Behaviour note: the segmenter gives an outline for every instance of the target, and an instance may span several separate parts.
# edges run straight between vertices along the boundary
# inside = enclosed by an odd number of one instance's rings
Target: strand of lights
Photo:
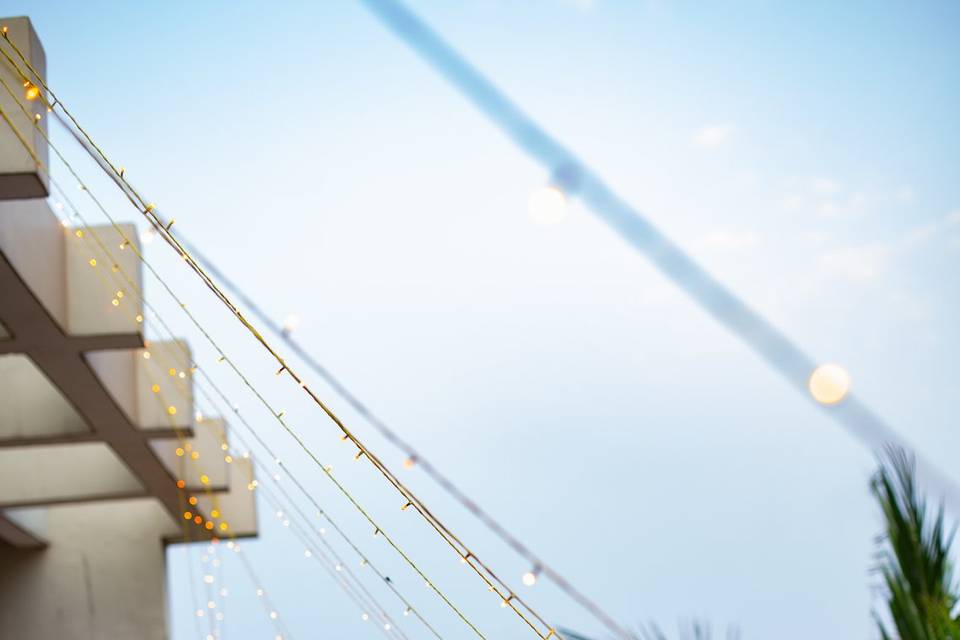
[[[163,287],[178,303],[191,321],[220,354],[218,361],[222,362],[226,361],[237,375],[254,394],[263,406],[268,409],[284,430],[293,438],[296,443],[326,475],[361,514],[365,518],[372,524],[377,532],[383,531],[375,523],[370,515],[332,474],[329,465],[324,465],[306,445],[302,439],[283,419],[282,413],[276,411],[262,395],[242,373],[233,361],[229,359],[195,317],[179,299],[169,286],[159,275],[131,242],[129,245],[139,259],[157,279]],[[478,637],[485,638],[479,630],[465,615],[423,572],[406,553],[402,551],[393,538],[384,534],[384,539],[426,583],[460,618]],[[308,389],[305,382],[300,377],[295,377],[301,389],[305,390],[310,396],[341,429],[347,429],[316,395]],[[126,238],[123,231],[98,199],[81,182],[81,191],[85,192],[109,221],[120,235]],[[511,608],[542,638],[546,638],[554,634],[552,628],[546,636],[538,630],[521,611],[511,604]],[[245,322],[241,314],[233,307],[228,307],[258,339],[264,347],[268,347],[260,335],[253,327]],[[78,182],[80,179],[69,163],[47,138],[48,143]],[[475,566],[471,565],[488,586],[488,590],[500,593]],[[169,242],[169,225],[163,226],[154,226],[158,229],[162,229],[161,235]],[[154,209],[153,205],[147,205],[142,213],[149,216],[153,214]],[[417,511],[429,522],[432,522],[422,508],[418,507]],[[445,541],[456,550],[456,544],[441,534]],[[368,458],[378,463],[380,462],[365,449]],[[49,173],[42,165],[37,168],[49,177]],[[12,128],[13,127],[0,108],[0,113]],[[281,359],[281,365],[292,375],[296,376],[283,364]],[[189,263],[188,255],[183,253],[184,260]],[[352,439],[355,444],[359,443],[354,436]],[[213,283],[209,281],[208,286],[216,287]],[[69,132],[76,136],[75,132],[68,128]],[[62,106],[59,102],[55,102],[55,106]],[[382,474],[384,468],[378,466]],[[123,185],[128,184],[123,179]],[[61,124],[67,125],[60,119]],[[274,358],[278,357],[274,351]],[[519,597],[515,601],[520,602]]]
[[[492,516],[481,508],[477,501],[467,495],[443,474],[424,456],[378,416],[336,376],[295,340],[286,326],[280,326],[248,295],[211,261],[189,243],[181,238],[183,243],[203,266],[228,288],[252,314],[271,330],[315,373],[319,376],[362,417],[392,444],[401,450],[405,455],[402,465],[405,470],[420,468],[438,485],[516,552],[530,562],[533,568],[521,576],[522,583],[529,587],[533,586],[541,573],[552,576],[559,580],[561,588],[568,584],[537,555]],[[407,508],[413,504],[408,502],[402,509]]]
[[[389,637],[395,635],[405,639],[406,635],[393,621],[376,599],[336,553],[323,536],[311,535],[313,531],[307,518],[305,527],[296,520],[284,520],[283,524],[305,547],[304,555],[306,559],[315,559],[325,570],[346,595],[356,604],[362,616],[368,616],[372,610],[379,617],[383,632]],[[265,500],[275,509],[279,519],[285,516],[282,501],[264,486],[262,493]],[[288,503],[305,519],[294,502]],[[320,546],[325,546],[331,555],[322,550]],[[322,545],[317,545],[318,540]]]
[[[285,466],[279,465],[288,477],[295,481],[297,485],[301,490],[313,503],[335,529],[351,546],[357,554],[361,557],[361,561],[369,565],[375,573],[383,579],[383,574],[369,563],[366,558],[359,549],[346,535],[343,531],[316,503],[303,487],[289,471]],[[136,283],[129,279],[127,279],[127,286],[131,287],[149,312],[153,315],[163,329],[168,333],[170,338],[174,338],[172,332],[163,320],[149,304],[137,287]],[[405,606],[405,610],[407,614],[414,613],[433,634],[439,638],[439,634],[411,607],[409,603],[396,589],[388,580],[384,580],[389,587],[401,600]],[[199,454],[196,450],[191,450],[191,445],[187,442],[181,441],[180,446],[175,450],[182,463],[183,458],[188,458],[192,460],[198,460]],[[256,431],[247,423],[244,417],[240,414],[235,405],[232,405],[234,412],[241,421],[267,451],[270,456],[279,463],[279,461],[263,440],[258,437]],[[223,400],[229,404],[229,399],[224,396],[209,377],[206,372],[191,363],[185,367],[193,371],[200,371],[207,382],[216,388]],[[216,404],[208,394],[198,379],[194,378],[194,382],[197,388],[206,399],[214,405]],[[72,210],[74,205],[56,183],[54,183],[55,188],[59,191]],[[168,372],[172,376],[176,373],[178,378],[183,379],[185,376],[183,369],[177,374],[176,367],[170,367]],[[101,242],[100,250],[104,252],[106,257],[109,262],[113,262],[113,257]],[[255,456],[252,460],[254,464],[261,467],[268,476],[269,472]],[[174,416],[175,412],[170,413],[169,408],[174,405],[167,405],[165,401],[161,397],[161,405],[169,407],[167,413]],[[96,233],[88,228],[88,234],[85,234],[92,239],[96,239]],[[155,393],[159,393],[160,386],[154,383],[151,390]],[[174,339],[173,344],[179,348],[182,348],[182,344]],[[157,358],[163,358],[163,351],[155,352]],[[196,521],[197,516],[190,514],[197,524],[201,524],[202,520]],[[145,351],[143,355],[149,358],[152,352],[149,351]],[[228,463],[232,461],[232,457],[228,454],[225,459]],[[196,498],[190,497],[192,506],[196,504]],[[243,442],[238,433],[234,432],[238,440]],[[202,413],[197,419],[198,422],[202,422]],[[221,447],[226,450],[227,446],[224,442]],[[161,369],[169,363],[161,363]],[[114,273],[122,272],[121,268],[116,271],[111,271]],[[81,219],[79,212],[76,212],[77,217]],[[81,233],[78,237],[82,238],[85,235]],[[288,500],[295,504],[289,496]],[[251,485],[255,487],[256,480]],[[184,357],[189,355],[183,352]],[[185,518],[187,514],[185,511]],[[189,363],[189,357],[187,359]]]
[[[184,494],[188,489],[184,479],[187,475],[184,468],[185,460],[199,467],[199,452],[193,449],[185,434],[174,421],[175,411],[171,411],[175,406],[164,397],[159,386],[148,372],[147,382],[162,408],[166,408],[165,414],[176,435],[179,445],[175,450],[178,462],[180,480],[177,481],[182,505]],[[219,541],[216,534],[226,532],[228,528],[226,521],[222,520],[216,526],[213,520],[203,518],[197,509],[196,513],[191,509],[185,509],[183,515],[184,526],[191,522],[212,535],[212,547],[214,551]],[[196,618],[208,617],[210,630],[206,637],[211,640],[219,637],[218,624],[224,618],[222,610],[213,611],[219,607],[209,588],[207,591],[206,609],[199,607],[196,611]],[[275,607],[266,600],[262,600],[267,617],[276,628],[275,640],[291,639],[291,635],[286,630]],[[200,468],[198,477],[206,494],[212,502],[211,518],[217,519],[222,516],[218,495],[211,489],[208,476]],[[81,233],[79,229],[75,236],[79,239],[85,238],[96,241],[107,260],[116,266],[113,257],[92,228],[86,225],[87,234]],[[168,372],[186,399],[186,392],[184,388],[186,375],[185,371],[171,367]],[[256,585],[262,583],[249,563],[245,561],[244,566],[252,583]],[[234,549],[239,553],[239,547],[236,543],[235,533],[231,531],[228,534]],[[198,504],[196,496],[188,496],[186,503],[195,508]],[[142,294],[131,279],[126,281],[141,297]],[[122,270],[118,267],[110,270],[116,280]],[[209,586],[212,582],[212,575],[206,574],[203,581]],[[215,557],[212,562],[215,569],[220,569],[220,560]],[[105,272],[97,270],[103,280],[109,277]],[[143,353],[147,360],[151,352],[146,350]],[[185,532],[185,540],[189,540],[192,536]],[[208,562],[208,555],[201,558],[204,563]],[[191,592],[196,602],[196,595],[191,586]],[[220,590],[221,597],[225,596],[224,589]],[[78,217],[80,212],[74,209]],[[177,346],[181,343],[174,341]]]
[[[377,458],[300,377],[292,369],[223,292],[173,235],[171,230],[172,222],[165,224],[161,221],[153,204],[146,203],[82,130],[77,126],[89,142],[90,147],[58,116],[59,120],[123,192],[139,212],[144,215],[158,233],[183,259],[205,284],[274,359],[280,366],[280,373],[285,371],[325,414],[358,450],[356,457],[366,456],[390,484],[413,505],[415,509],[459,556],[469,553],[477,560],[469,565],[492,592],[496,593],[542,640],[557,633],[535,610],[514,592],[456,536]],[[233,362],[221,352],[220,361],[227,361],[295,441],[324,471],[330,479],[334,478],[294,431],[282,420],[283,414],[274,410],[238,370]],[[479,631],[458,609],[458,616],[478,635],[482,636]],[[438,595],[452,607],[452,603],[428,580]],[[528,616],[547,629],[542,632]],[[108,219],[122,232],[110,216],[104,211]],[[70,116],[60,101],[55,103]],[[394,545],[392,538],[385,537],[389,544]],[[409,564],[410,560],[405,554],[401,554]],[[97,150],[97,155],[91,150],[90,146]],[[366,512],[360,511],[371,520]]]
[[[55,182],[51,182],[73,211],[73,216],[82,221],[87,230],[87,235],[78,229],[76,234],[78,238],[86,237],[98,242],[98,247],[103,253],[107,261],[113,263],[113,256],[96,234],[85,222],[79,212],[59,185]],[[172,344],[182,349],[182,345],[175,338],[169,327],[144,297],[134,281],[128,277],[122,269],[118,268],[110,271],[115,274],[120,273],[127,278],[126,285],[130,287],[147,309],[153,315],[160,325],[174,340]],[[414,613],[420,620],[437,638],[441,637],[419,613],[411,607],[409,603],[396,589],[389,580],[383,580],[401,600],[405,606],[405,616]],[[335,529],[351,546],[356,553],[362,557],[362,562],[369,564],[375,573],[383,579],[383,574],[369,563],[357,547],[346,535],[343,531],[327,514],[323,512],[326,519]],[[189,443],[181,440],[181,446],[177,448],[176,453],[181,462],[186,458],[196,461],[199,457],[198,451],[192,450]],[[232,405],[235,413],[242,422],[268,452],[273,459],[277,458],[238,411],[236,405]],[[185,367],[193,372],[200,371],[206,381],[215,388],[224,401],[230,404],[229,400],[202,369],[190,363]],[[299,482],[289,471],[286,467],[281,465],[283,470],[297,485],[306,496],[312,499]],[[168,373],[172,376],[176,374],[177,378],[182,379],[187,376],[182,369],[178,374],[175,367],[170,367]],[[203,385],[197,383],[197,387],[210,403],[215,404],[206,392]],[[167,414],[171,416],[176,414],[168,409],[174,405],[168,405],[161,397],[161,405],[168,407]],[[201,524],[203,520],[196,520],[201,517],[190,513],[189,515],[196,524]],[[155,394],[159,393],[160,386],[154,383],[150,388]],[[265,469],[257,459],[253,457],[253,463]],[[151,351],[144,351],[144,356],[150,360]],[[191,505],[196,505],[196,498],[190,497]],[[143,322],[143,316],[137,316],[137,322]],[[157,357],[163,358],[163,352],[156,352]],[[228,464],[232,459],[228,454],[225,459]],[[54,208],[60,210],[64,209],[62,205]],[[202,422],[202,415],[198,417],[198,421]],[[184,511],[184,517],[188,518],[188,513]],[[198,379],[194,378],[194,382],[199,383]],[[226,443],[221,446],[226,450]],[[186,357],[189,362],[188,354],[184,353]],[[160,367],[167,366],[164,362]],[[124,243],[121,248],[128,245]],[[181,473],[181,478],[185,474]],[[182,437],[182,433],[178,434]]]
[[[123,172],[114,166],[53,92],[15,45],[10,43],[22,61],[40,84],[55,100],[48,108],[58,107],[68,116],[84,139],[56,114],[58,120],[115,183],[138,211],[145,216],[159,234],[181,257],[261,345],[279,363],[281,374],[284,370],[358,449],[357,458],[364,454],[381,473],[413,506],[458,555],[473,554],[452,532],[427,509],[345,425],[334,413],[304,382],[247,319],[174,236],[171,230],[173,220],[163,224],[154,205],[145,201],[126,179]],[[501,588],[508,594],[505,600],[519,617],[542,639],[556,633],[536,612],[520,598],[486,565],[474,555],[477,563],[471,563],[471,567],[490,589],[502,597]],[[257,393],[262,402],[268,407],[291,437],[319,464],[300,438],[282,419],[282,413],[278,413]],[[547,632],[541,632],[531,620],[513,604],[515,600],[543,626],[547,627]],[[461,614],[463,621],[477,631]],[[10,60],[20,73],[26,77],[16,64]],[[116,223],[104,212],[116,228]]]

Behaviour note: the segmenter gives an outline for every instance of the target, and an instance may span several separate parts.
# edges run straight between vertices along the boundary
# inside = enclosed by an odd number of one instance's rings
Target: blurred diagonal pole
[[[576,196],[628,243],[647,256],[660,271],[682,289],[707,312],[750,347],[812,403],[806,386],[816,363],[767,320],[754,311],[701,267],[610,188],[600,177],[542,128],[418,17],[397,0],[360,0],[373,15],[409,46],[530,156],[550,170],[553,183],[571,196]],[[875,451],[888,444],[912,450],[888,425],[852,394],[837,405],[819,406],[842,425],[849,433]],[[938,490],[954,509],[960,510],[960,491],[955,482],[930,464],[919,460],[926,481]]]

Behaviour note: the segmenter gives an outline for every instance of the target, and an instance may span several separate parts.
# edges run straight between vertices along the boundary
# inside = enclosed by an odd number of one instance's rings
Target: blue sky
[[[881,525],[867,490],[873,455],[803,399],[577,202],[562,224],[532,223],[526,201],[549,178],[357,3],[142,3],[131,5],[10,0],[3,13],[31,15],[47,50],[50,83],[136,184],[177,220],[177,227],[277,316],[300,314],[299,339],[447,474],[579,587],[627,624],[704,616],[717,626],[738,623],[745,638],[872,637],[872,540]],[[662,2],[471,0],[457,3],[415,2],[411,6],[676,242],[819,360],[843,363],[856,392],[941,469],[957,476],[958,282],[960,186],[960,8],[953,4],[743,2],[728,6]],[[273,374],[273,366],[157,242],[147,250],[194,309],[308,439],[492,638],[529,636],[424,528],[410,521],[371,469],[353,463],[329,423]],[[245,546],[294,637],[375,635],[264,505],[260,539]],[[324,503],[452,638],[465,631],[370,533],[225,371],[217,379]],[[501,573],[515,582],[529,568],[414,470],[408,480]],[[230,592],[224,637],[273,637],[241,569],[227,560],[222,567]],[[196,637],[182,548],[170,549],[170,620],[175,640]],[[523,592],[553,622],[600,636],[597,624],[543,583]],[[213,354],[149,279],[148,292],[204,363]],[[402,457],[326,390],[331,402],[384,459],[398,467]],[[137,213],[114,196],[114,214],[132,221]]]

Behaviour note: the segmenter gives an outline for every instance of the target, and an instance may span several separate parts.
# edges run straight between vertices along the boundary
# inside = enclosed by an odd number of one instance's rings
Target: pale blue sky
[[[719,626],[737,622],[746,638],[873,638],[871,556],[880,521],[867,491],[873,456],[773,373],[576,202],[562,225],[536,226],[526,212],[528,196],[548,177],[355,2],[66,3],[9,0],[1,13],[30,15],[46,47],[50,83],[139,187],[177,219],[177,227],[280,318],[293,311],[304,318],[297,337],[446,473],[579,587],[627,624],[704,616]],[[412,2],[413,8],[664,231],[816,358],[845,364],[858,394],[956,481],[959,325],[960,193],[960,8],[954,3],[703,3],[467,0]],[[147,250],[197,312],[320,453],[492,638],[530,637],[426,530],[407,516],[370,468],[355,464],[322,416],[273,375],[274,368],[157,243]],[[374,636],[355,611],[263,506],[261,538],[245,546],[295,638]],[[221,382],[289,464],[449,638],[468,635],[367,529],[225,371]],[[597,624],[546,584],[524,589],[518,578],[528,567],[414,470],[409,483],[553,622],[601,636]],[[228,560],[224,567],[230,593],[224,638],[273,637],[240,567]],[[174,640],[196,637],[182,549],[170,550],[170,616]],[[210,350],[149,280],[150,297],[193,346],[200,364],[213,362]],[[324,389],[362,437],[396,467],[403,458]],[[137,212],[114,196],[114,214],[132,221]],[[405,620],[410,637],[427,637]]]

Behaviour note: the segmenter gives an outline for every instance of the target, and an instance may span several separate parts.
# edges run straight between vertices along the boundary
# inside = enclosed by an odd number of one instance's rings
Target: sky
[[[177,221],[175,227],[279,319],[300,315],[296,338],[436,466],[576,586],[627,626],[705,618],[719,631],[735,624],[744,638],[877,637],[870,610],[879,604],[873,554],[882,522],[868,490],[876,456],[790,386],[575,199],[556,225],[532,221],[527,201],[550,177],[357,2],[70,3],[6,0],[3,15],[30,15],[46,49],[50,85],[138,187]],[[761,0],[710,6],[690,2],[590,0],[466,0],[456,3],[418,0],[411,7],[670,238],[820,362],[840,362],[850,373],[853,391],[956,483],[960,311],[957,270],[960,253],[960,8],[954,3],[792,3]],[[333,429],[160,242],[146,256],[317,453],[490,638],[532,637],[422,523],[400,511],[399,497],[366,465],[358,464]],[[260,537],[241,544],[292,637],[374,637],[377,631],[309,558],[266,501],[260,503]],[[216,380],[295,474],[447,638],[470,633],[383,544],[228,371],[215,370]],[[519,577],[530,568],[414,467],[403,480],[550,622],[598,638],[607,637],[598,623],[545,581],[523,588]],[[168,547],[168,619],[173,640],[204,637],[192,612],[202,603],[205,548]],[[270,638],[274,635],[241,564],[223,557],[224,638]],[[216,364],[215,353],[153,280],[145,279],[149,299],[192,348],[200,366]],[[317,382],[321,395],[398,473],[403,457],[329,389]],[[92,184],[118,218],[134,222],[138,214],[86,165]],[[411,638],[428,637],[374,580],[371,586]]]

